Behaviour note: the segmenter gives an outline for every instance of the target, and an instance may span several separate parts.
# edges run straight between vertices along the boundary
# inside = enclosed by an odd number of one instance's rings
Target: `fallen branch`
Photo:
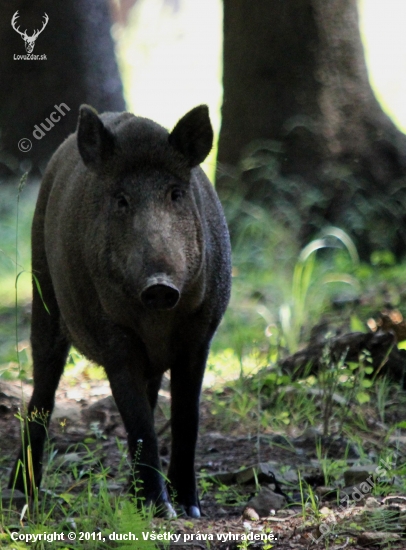
[[[332,361],[358,362],[361,352],[369,351],[372,362],[373,372],[371,376],[387,376],[391,379],[402,384],[403,389],[406,389],[406,351],[397,348],[396,339],[392,332],[378,332],[367,333],[355,332],[327,339],[323,343],[311,344],[306,348],[280,361],[279,364],[284,372],[290,375],[294,380],[312,374],[317,375],[320,369],[324,369],[323,354],[327,346]]]

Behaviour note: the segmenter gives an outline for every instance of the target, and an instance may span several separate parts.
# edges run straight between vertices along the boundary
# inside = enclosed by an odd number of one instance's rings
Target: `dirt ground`
[[[363,500],[340,512],[324,537],[318,527],[323,521],[303,516],[299,487],[294,472],[299,468],[320,497],[319,510],[338,511],[334,500],[323,500],[323,476],[316,457],[314,437],[285,437],[279,434],[261,435],[244,433],[244,427],[223,433],[218,432],[216,418],[211,414],[209,401],[203,399],[201,406],[201,422],[196,461],[196,471],[202,479],[200,492],[203,515],[201,520],[177,519],[171,522],[171,529],[184,537],[173,548],[209,548],[229,549],[245,547],[227,535],[273,533],[273,547],[298,549],[311,548],[347,549],[376,548],[406,548],[406,496],[394,498],[390,502],[383,499]],[[118,475],[118,467],[123,456],[116,443],[116,438],[126,449],[126,435],[119,415],[110,394],[107,380],[94,381],[81,378],[72,386],[72,381],[64,378],[57,393],[57,403],[50,429],[50,440],[59,454],[68,453],[68,460],[77,460],[80,452],[79,444],[91,436],[96,439],[95,453],[104,468],[108,468],[112,491],[123,493],[125,483]],[[0,446],[2,458],[0,465],[1,485],[5,488],[12,463],[20,441],[20,427],[15,415],[21,406],[22,396],[27,401],[32,387],[28,384],[0,382]],[[255,480],[253,476],[244,484],[237,484],[233,478],[238,470],[261,464],[268,465],[281,485],[269,485],[277,494],[279,489],[290,494],[290,506],[274,511],[270,508],[267,516],[254,520],[250,509],[244,511],[250,498],[256,493]],[[168,425],[169,397],[168,388],[161,389],[156,421],[163,469],[168,465],[170,453],[170,430]],[[395,509],[399,519],[391,529],[378,527],[369,531],[365,522],[361,531],[353,519],[383,507]],[[330,452],[336,456],[347,454],[349,465],[357,460],[356,451],[352,457],[345,440],[337,438]],[[196,537],[197,533],[214,535],[210,543]],[[250,548],[261,548],[263,543],[251,541]],[[67,479],[61,475],[61,491]],[[211,476],[223,482],[214,482]]]

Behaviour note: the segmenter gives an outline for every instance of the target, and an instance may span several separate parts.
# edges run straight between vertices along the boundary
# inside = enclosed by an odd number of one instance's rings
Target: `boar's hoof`
[[[185,507],[186,506],[181,506],[181,509],[184,514],[185,515],[189,517],[197,519],[201,517],[201,515],[199,507],[192,505],[191,506]]]
[[[177,513],[171,503],[167,500],[162,498],[158,498],[157,500],[148,499],[145,501],[136,499],[136,504],[139,509],[143,509],[148,510],[148,513],[151,513],[154,517],[158,517],[166,519],[174,519],[177,517]]]
[[[180,293],[178,289],[170,282],[160,278],[153,277],[141,293],[141,301],[146,308],[152,310],[168,310],[174,308],[179,301]]]
[[[164,503],[157,505],[156,508],[155,516],[160,517],[167,519],[174,519],[178,516],[177,515],[174,509],[170,503],[168,502],[164,502]]]

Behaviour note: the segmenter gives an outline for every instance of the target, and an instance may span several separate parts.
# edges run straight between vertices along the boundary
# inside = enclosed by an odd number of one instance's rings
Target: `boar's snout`
[[[141,301],[146,308],[152,310],[168,310],[174,308],[177,304],[180,297],[180,293],[176,286],[172,283],[166,275],[159,275],[148,278],[146,285],[141,293]]]

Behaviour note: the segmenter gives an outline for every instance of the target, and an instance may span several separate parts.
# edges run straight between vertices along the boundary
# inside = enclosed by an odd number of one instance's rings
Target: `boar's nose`
[[[146,285],[141,293],[141,301],[146,308],[153,310],[166,310],[174,308],[178,302],[180,297],[180,293],[176,286],[171,283],[166,276],[155,276],[149,278]]]

